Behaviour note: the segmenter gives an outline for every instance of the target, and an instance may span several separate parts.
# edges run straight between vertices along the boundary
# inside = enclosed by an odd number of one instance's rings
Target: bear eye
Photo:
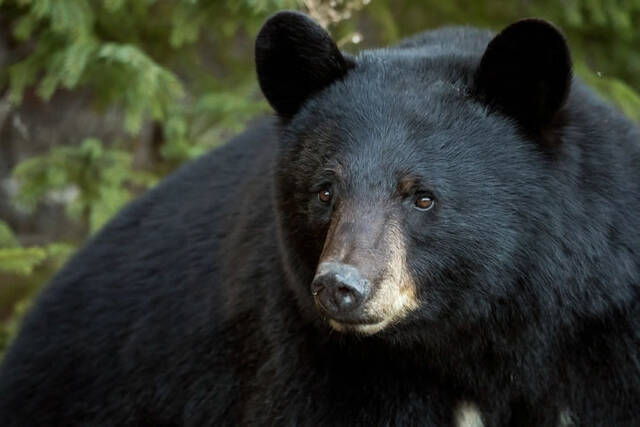
[[[428,211],[434,207],[435,203],[435,199],[429,196],[423,195],[417,197],[414,203],[414,207],[419,210],[422,211]]]
[[[318,192],[318,199],[323,203],[328,203],[331,201],[332,197],[332,195],[330,191],[326,189],[325,189]]]

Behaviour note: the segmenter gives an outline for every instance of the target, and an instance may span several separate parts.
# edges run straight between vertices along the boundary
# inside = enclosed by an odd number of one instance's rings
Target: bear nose
[[[348,320],[348,314],[352,312],[362,304],[369,294],[371,287],[369,281],[363,278],[355,267],[341,263],[331,262],[325,262],[319,265],[316,276],[311,285],[311,291],[321,307],[328,315],[339,320]]]

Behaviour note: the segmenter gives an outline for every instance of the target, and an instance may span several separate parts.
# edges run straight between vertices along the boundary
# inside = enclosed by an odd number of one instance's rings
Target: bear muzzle
[[[343,207],[337,211],[329,229],[310,290],[317,308],[327,319],[330,326],[339,332],[352,332],[370,335],[378,332],[403,318],[417,307],[416,287],[407,265],[407,256],[404,235],[398,221],[393,220],[392,215],[386,215],[384,209],[358,209],[356,205]]]

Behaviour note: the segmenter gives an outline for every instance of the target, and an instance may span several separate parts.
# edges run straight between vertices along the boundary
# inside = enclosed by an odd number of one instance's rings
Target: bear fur
[[[278,118],[261,121],[223,147],[187,165],[124,209],[57,274],[38,298],[0,368],[0,425],[7,426],[421,425],[499,426],[640,425],[640,130],[571,75],[570,54],[563,36],[549,23],[533,19],[516,22],[497,35],[473,28],[447,28],[426,32],[387,49],[363,51],[354,57],[341,52],[323,29],[301,13],[281,12],[268,19],[256,40],[256,67],[261,87]],[[345,314],[311,289],[324,270],[338,264],[350,266],[368,286],[359,309]]]

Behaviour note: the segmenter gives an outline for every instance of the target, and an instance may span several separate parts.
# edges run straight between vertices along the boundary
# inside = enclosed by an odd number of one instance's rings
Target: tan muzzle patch
[[[352,324],[342,323],[332,319],[328,322],[333,329],[342,332],[354,332],[367,335],[372,335],[399,321],[412,311],[416,309],[419,305],[416,295],[416,286],[408,267],[406,246],[400,228],[396,223],[387,222],[384,240],[385,266],[378,266],[383,271],[382,278],[378,283],[374,285],[373,295],[365,304],[363,308],[365,317],[381,319],[379,322],[370,324]]]

